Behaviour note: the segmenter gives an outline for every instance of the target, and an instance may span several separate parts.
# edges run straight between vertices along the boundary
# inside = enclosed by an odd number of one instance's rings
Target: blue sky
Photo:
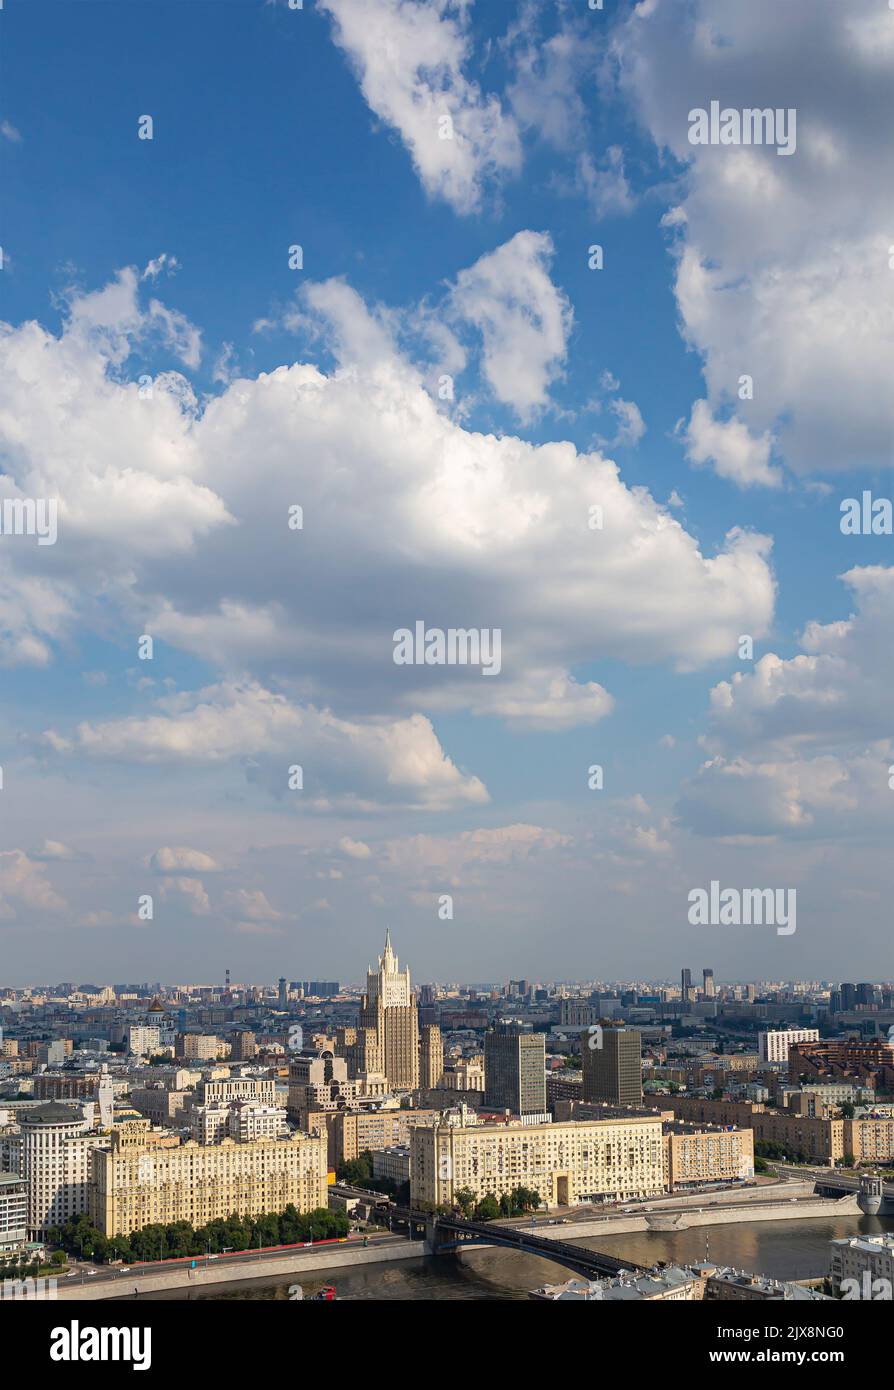
[[[302,10],[256,0],[8,0],[0,19],[3,60],[0,457],[5,497],[59,498],[58,545],[0,536],[0,646],[5,696],[0,931],[9,982],[64,976],[262,977],[320,972],[354,978],[388,922],[419,977],[651,978],[710,963],[720,978],[884,978],[887,973],[890,536],[842,536],[841,498],[890,492],[890,153],[878,128],[894,64],[894,16],[870,0],[818,17],[806,0],[741,8],[724,0],[646,0],[636,5],[307,0]],[[394,667],[391,632],[415,621],[503,630],[502,674]],[[732,887],[797,888],[799,932],[689,926],[686,894],[714,878]],[[686,116],[712,100],[798,110],[798,149],[690,146]],[[587,508],[599,497],[606,530],[587,530]],[[287,531],[288,504],[305,506],[304,530]],[[301,794],[285,789],[292,763],[306,770]],[[155,640],[152,662],[136,659],[141,633]],[[586,786],[593,763],[606,768],[602,792]],[[740,374],[753,377],[754,400],[738,398]],[[739,659],[739,635],[753,635],[753,658]],[[603,246],[604,269],[588,268],[591,245]]]

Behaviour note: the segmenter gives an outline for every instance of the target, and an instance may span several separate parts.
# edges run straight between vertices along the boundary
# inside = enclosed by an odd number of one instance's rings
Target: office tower
[[[683,968],[681,972],[681,996],[683,1003],[688,1002],[692,986],[691,983],[691,969],[687,968]]]
[[[368,1036],[364,1045],[369,1060],[377,1060],[379,1065],[368,1070],[383,1071],[391,1089],[417,1089],[419,1084],[419,1030],[416,1000],[411,990],[409,967],[402,972],[390,942],[390,932],[386,931],[385,946],[375,971],[368,968],[366,993],[362,997],[357,1041],[359,1045],[364,1030],[371,1030],[375,1035],[375,1043]]]
[[[427,1088],[435,1088],[441,1085],[444,1068],[443,1040],[440,1027],[429,1024],[421,1028],[420,1037],[420,1086]]]
[[[639,1105],[642,1101],[641,1035],[631,1028],[602,1028],[601,1034],[581,1034],[583,1080],[582,1084],[582,1098],[586,1101],[602,1101],[628,1105]]]
[[[711,999],[715,997],[714,971],[710,967],[703,970],[703,991],[706,999]]]
[[[285,977],[280,977],[278,984],[278,1007],[283,1010],[287,1009],[288,1003],[287,983]]]
[[[841,983],[839,988],[840,1000],[840,1009],[845,1012],[853,1010],[857,1002],[855,985],[852,983]]]
[[[494,1109],[505,1109],[518,1116],[546,1114],[545,1035],[541,1033],[526,1033],[511,1025],[499,1025],[485,1034],[485,1106]]]

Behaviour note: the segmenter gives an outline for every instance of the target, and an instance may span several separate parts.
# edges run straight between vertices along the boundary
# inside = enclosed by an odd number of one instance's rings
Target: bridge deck
[[[611,1275],[638,1270],[640,1266],[625,1260],[579,1246],[567,1241],[550,1239],[522,1227],[506,1226],[491,1222],[477,1222],[453,1216],[436,1218],[436,1231],[451,1231],[460,1239],[448,1248],[455,1248],[465,1243],[487,1243],[517,1249],[521,1252],[541,1256],[579,1272],[590,1275]]]

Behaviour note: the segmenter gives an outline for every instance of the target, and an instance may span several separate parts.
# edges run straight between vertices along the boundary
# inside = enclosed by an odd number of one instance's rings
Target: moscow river
[[[642,1232],[574,1242],[649,1266],[662,1262],[710,1262],[785,1279],[819,1277],[829,1272],[830,1240],[856,1234],[878,1234],[894,1230],[894,1219],[851,1215],[837,1220],[821,1219],[721,1225],[674,1232]],[[541,1258],[495,1249],[394,1263],[302,1275],[299,1282],[307,1298],[325,1283],[335,1284],[339,1300],[522,1299],[539,1284],[564,1282],[571,1272]],[[207,1293],[189,1293],[190,1300],[290,1300],[297,1277],[272,1284],[247,1280]],[[177,1300],[188,1296],[173,1292],[146,1297]]]

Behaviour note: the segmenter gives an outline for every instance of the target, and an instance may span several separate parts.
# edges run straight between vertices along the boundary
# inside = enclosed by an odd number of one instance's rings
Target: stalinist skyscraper
[[[384,952],[378,959],[378,969],[367,971],[367,991],[362,997],[358,1029],[374,1034],[379,1065],[392,1089],[416,1089],[419,1085],[419,1034],[416,998],[411,989],[409,967],[401,972],[390,942],[390,932],[386,931]]]

